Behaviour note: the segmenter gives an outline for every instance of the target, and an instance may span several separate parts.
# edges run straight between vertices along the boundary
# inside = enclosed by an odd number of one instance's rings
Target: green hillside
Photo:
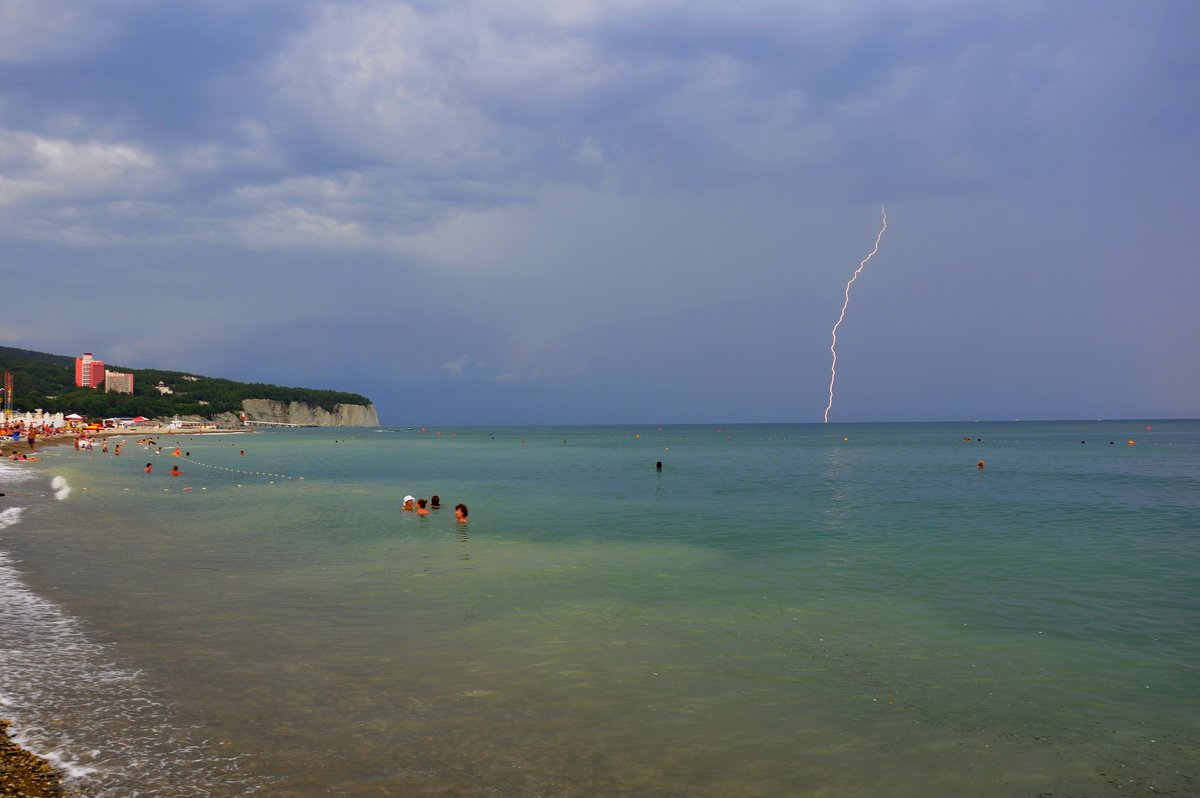
[[[74,386],[75,357],[0,346],[0,370],[12,373],[14,386],[14,410],[29,411],[39,408],[49,412],[77,412],[90,418],[143,416],[157,418],[179,415],[196,415],[208,418],[223,412],[240,412],[242,399],[267,399],[285,402],[304,402],[332,411],[336,404],[369,405],[371,400],[361,395],[336,391],[286,387],[259,383],[247,383],[180,372],[149,369],[138,369],[105,363],[108,370],[134,373],[134,395],[107,392]],[[161,383],[174,392],[164,395],[155,387]]]

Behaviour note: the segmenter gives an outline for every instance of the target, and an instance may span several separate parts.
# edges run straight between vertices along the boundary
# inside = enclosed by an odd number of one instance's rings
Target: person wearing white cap
[[[403,502],[403,509],[409,511],[414,511],[414,504],[415,498],[411,495],[405,495]]]

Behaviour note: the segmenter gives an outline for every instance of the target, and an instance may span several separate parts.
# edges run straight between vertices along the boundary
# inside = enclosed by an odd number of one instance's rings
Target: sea
[[[978,796],[1055,798],[1200,795],[1200,421],[1137,420],[1089,422],[346,428],[160,437],[161,452],[127,437],[120,454],[41,446],[37,462],[0,464],[0,717],[12,719],[17,741],[63,768],[71,794],[100,798],[143,796],[634,796],[716,798],[771,796]],[[421,517],[400,507],[404,496],[440,497],[443,507]],[[467,504],[470,522],[456,523],[453,507]]]

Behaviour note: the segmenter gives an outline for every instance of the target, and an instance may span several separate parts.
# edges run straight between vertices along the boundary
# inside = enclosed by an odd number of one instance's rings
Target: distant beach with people
[[[19,417],[0,425],[0,460],[23,464],[39,462],[38,452],[53,447],[74,445],[75,450],[108,454],[107,441],[114,440],[112,456],[120,456],[122,443],[134,436],[142,436],[138,443],[147,443],[151,438],[179,435],[179,429],[168,424],[145,423],[127,427],[104,427],[100,425],[35,423],[32,419]],[[10,736],[9,721],[0,716],[0,789],[7,795],[25,795],[31,798],[59,798],[64,792],[61,773],[52,762],[27,751],[14,743]],[[187,430],[186,435],[227,434],[240,433],[244,430],[223,430],[212,427]],[[147,473],[153,472],[151,464],[147,463],[144,469]]]

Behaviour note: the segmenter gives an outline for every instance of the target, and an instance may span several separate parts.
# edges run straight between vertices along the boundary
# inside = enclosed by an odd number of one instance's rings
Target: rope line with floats
[[[217,470],[240,474],[277,477],[285,479],[291,479],[304,480],[303,476],[298,477],[286,474],[271,472],[246,470],[206,463],[188,457],[183,459],[189,464],[193,464],[212,469]]]

